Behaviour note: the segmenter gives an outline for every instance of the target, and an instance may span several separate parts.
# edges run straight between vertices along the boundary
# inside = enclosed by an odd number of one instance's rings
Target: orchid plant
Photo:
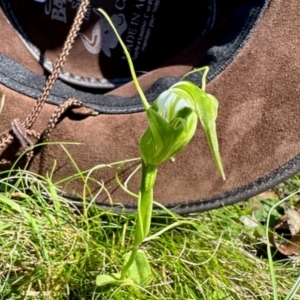
[[[224,171],[222,165],[219,150],[216,129],[216,122],[218,107],[218,102],[215,97],[205,92],[206,78],[209,68],[205,67],[191,71],[187,75],[193,72],[203,72],[201,88],[191,82],[182,79],[158,96],[158,97],[152,105],[149,104],[141,88],[134,70],[133,63],[129,53],[127,49],[110,18],[103,9],[99,9],[112,27],[125,53],[129,65],[133,80],[146,112],[148,127],[142,136],[139,142],[139,150],[141,155],[142,167],[142,173],[139,193],[138,196],[138,208],[137,212],[135,237],[132,249],[125,257],[125,262],[120,273],[116,274],[107,274],[97,275],[96,284],[100,286],[107,284],[137,284],[143,286],[148,285],[151,281],[151,270],[149,262],[144,251],[140,250],[141,245],[148,235],[150,229],[153,203],[153,193],[158,167],[166,161],[171,159],[185,148],[191,140],[195,133],[198,119],[199,119],[207,138],[208,143],[222,178],[225,179]]]

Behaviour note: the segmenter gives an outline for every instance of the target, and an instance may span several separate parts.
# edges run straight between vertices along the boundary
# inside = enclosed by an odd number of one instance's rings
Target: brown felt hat
[[[1,130],[8,133],[1,136],[1,169],[8,168],[23,148],[38,140],[40,135],[29,131],[34,130],[43,134],[51,117],[57,121],[45,147],[38,147],[30,161],[29,169],[42,175],[53,174],[53,180],[65,197],[80,205],[85,182],[77,173],[94,168],[89,177],[89,190],[87,196],[102,207],[131,210],[136,210],[136,198],[122,190],[115,179],[116,171],[131,192],[137,193],[140,179],[139,171],[131,175],[140,162],[131,158],[139,157],[138,142],[147,125],[145,114],[140,100],[130,78],[127,61],[111,29],[96,8],[101,6],[109,13],[132,56],[139,79],[149,101],[153,102],[161,92],[168,88],[194,67],[209,66],[207,91],[216,96],[219,101],[217,128],[221,155],[227,179],[223,181],[216,168],[202,129],[200,125],[190,144],[177,156],[175,161],[169,161],[160,166],[154,192],[155,200],[180,213],[209,210],[247,199],[280,183],[300,170],[300,149],[299,108],[300,88],[299,1],[261,0],[228,1],[214,0],[188,0],[184,3],[174,1],[144,0],[91,1],[79,33],[61,73],[32,127],[23,124],[36,103],[56,59],[59,55],[81,0],[65,1],[55,0],[38,1],[1,0],[0,94],[5,94],[5,104],[0,117]],[[85,105],[79,109],[72,108],[65,112],[66,105],[57,106],[69,98],[79,99]],[[189,76],[189,80],[199,85],[201,74],[196,73]],[[128,159],[124,165],[115,164],[109,168],[103,165]],[[75,99],[70,105],[78,105]],[[7,136],[13,137],[7,142]]]

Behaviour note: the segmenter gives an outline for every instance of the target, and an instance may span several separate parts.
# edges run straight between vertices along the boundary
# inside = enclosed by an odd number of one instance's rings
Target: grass
[[[134,215],[103,211],[91,206],[85,214],[68,204],[58,195],[52,183],[48,180],[37,180],[30,172],[22,172],[20,179],[16,184],[7,188],[8,181],[2,184],[3,191],[0,195],[0,299],[153,299],[274,299],[274,294],[265,238],[257,233],[261,228],[263,233],[266,229],[264,214],[261,214],[259,227],[255,229],[244,225],[240,217],[250,216],[252,212],[248,203],[233,206],[209,212],[184,216],[154,214],[150,235],[155,234],[174,222],[177,226],[160,234],[157,238],[149,239],[143,246],[151,262],[154,278],[152,285],[146,288],[134,286],[113,286],[97,287],[94,280],[98,274],[118,272],[123,262],[122,258],[129,250],[133,240],[135,219]],[[279,299],[283,299],[289,292],[299,276],[299,270],[295,260],[280,255],[273,250],[273,267],[277,282],[276,290]],[[280,185],[276,191],[283,196],[300,188],[300,177],[296,176],[284,185]],[[300,299],[298,294],[292,299]],[[298,196],[292,196],[297,200]]]

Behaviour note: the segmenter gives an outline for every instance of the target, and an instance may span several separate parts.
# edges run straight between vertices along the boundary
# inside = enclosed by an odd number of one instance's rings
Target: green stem
[[[103,9],[99,8],[98,10],[103,14],[112,28],[118,39],[127,59],[132,77],[134,82],[134,84],[141,98],[141,99],[146,111],[150,106],[145,96],[141,87],[140,86],[134,69],[133,62],[125,44],[124,43],[122,39],[118,33],[114,25],[111,20],[111,19],[108,15]]]
[[[201,81],[201,88],[204,92],[206,88],[206,78],[209,71],[209,67],[207,66],[203,66],[205,67],[198,68],[191,71],[184,75],[180,80],[180,81],[184,81],[182,80],[189,75],[194,73],[203,71],[203,73]]]
[[[151,222],[152,213],[153,205],[153,188],[155,183],[157,172],[157,166],[151,165],[147,165],[142,160],[142,175],[139,196],[138,201],[137,216],[136,225],[135,238],[130,257],[128,261],[122,270],[120,280],[124,279],[130,267],[135,260],[135,258],[140,246],[149,233]]]

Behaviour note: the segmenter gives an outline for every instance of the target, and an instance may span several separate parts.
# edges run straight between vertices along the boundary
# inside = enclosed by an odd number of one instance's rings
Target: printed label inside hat
[[[106,20],[96,8],[101,7],[108,13],[131,54],[137,73],[141,74],[155,68],[182,50],[199,37],[207,32],[214,25],[216,13],[215,1],[186,0],[183,6],[181,1],[165,0],[93,0],[90,4],[82,26],[64,69],[62,79],[78,85],[101,88],[117,86],[129,80],[130,76],[127,62],[116,36]],[[1,0],[1,4],[7,16],[19,32],[30,51],[45,67],[49,71],[61,50],[81,0],[48,0],[42,1],[28,0],[24,1],[14,0]]]

